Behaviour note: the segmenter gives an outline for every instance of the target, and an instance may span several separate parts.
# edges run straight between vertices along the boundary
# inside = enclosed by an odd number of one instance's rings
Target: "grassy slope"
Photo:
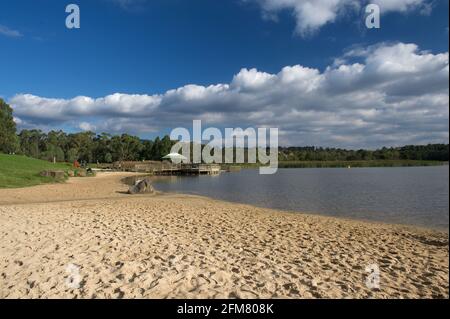
[[[15,188],[36,185],[55,181],[53,178],[39,176],[40,172],[47,169],[67,170],[70,168],[70,164],[62,163],[58,163],[54,164],[49,162],[31,158],[24,156],[0,154],[0,188]]]

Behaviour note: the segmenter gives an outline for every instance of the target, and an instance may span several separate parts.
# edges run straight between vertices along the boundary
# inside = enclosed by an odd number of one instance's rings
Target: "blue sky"
[[[279,126],[286,144],[315,144],[350,147],[374,147],[386,144],[418,143],[448,141],[448,128],[441,121],[448,117],[448,101],[442,100],[443,84],[448,85],[448,76],[436,75],[436,96],[425,94],[411,98],[412,94],[396,95],[396,116],[401,108],[398,103],[416,104],[421,98],[424,108],[433,107],[434,117],[416,125],[415,139],[408,133],[415,126],[410,121],[402,126],[398,138],[392,139],[392,131],[400,122],[389,123],[385,135],[379,132],[381,123],[354,114],[353,124],[361,121],[369,125],[368,130],[345,132],[341,130],[351,124],[341,124],[339,119],[330,127],[333,116],[347,117],[344,111],[357,110],[361,112],[386,108],[380,118],[393,108],[386,96],[386,82],[373,84],[377,89],[358,88],[355,94],[375,95],[381,91],[384,95],[384,101],[375,101],[373,105],[356,105],[347,109],[330,96],[327,101],[315,100],[302,90],[284,91],[285,86],[267,96],[269,90],[261,87],[258,93],[243,90],[247,82],[238,88],[232,82],[243,69],[250,70],[254,68],[260,73],[249,73],[253,78],[266,74],[277,76],[283,68],[297,65],[319,72],[319,76],[327,78],[327,68],[338,68],[342,59],[348,67],[359,61],[369,69],[370,55],[380,53],[386,47],[408,53],[431,63],[429,55],[440,61],[442,69],[448,68],[448,1],[443,0],[377,0],[382,8],[381,29],[365,29],[363,11],[365,2],[359,1],[361,7],[355,8],[355,0],[341,0],[342,6],[328,8],[335,16],[318,22],[313,16],[322,14],[322,6],[308,16],[304,4],[307,0],[89,0],[43,0],[37,1],[16,0],[0,2],[0,65],[3,75],[0,81],[0,95],[14,106],[20,128],[38,127],[44,130],[62,128],[72,131],[89,128],[114,132],[126,131],[145,137],[152,137],[179,125],[188,126],[195,117],[212,125]],[[167,91],[177,89],[192,90],[189,84],[195,85],[194,89],[227,84],[240,93],[217,90],[196,92],[203,95],[194,103],[183,91],[176,98],[167,96]],[[79,4],[81,12],[81,29],[71,31],[65,27],[65,6],[70,3]],[[436,69],[424,67],[415,73],[403,76],[430,83],[429,75]],[[299,101],[305,97],[305,104],[275,99],[282,94],[290,96],[298,93]],[[139,117],[122,111],[137,103]],[[252,97],[252,110],[245,110],[246,106],[237,107]],[[119,102],[106,99],[117,93],[123,94]],[[85,105],[75,98],[81,96],[93,100]],[[401,49],[398,44],[415,45],[415,49]],[[299,113],[298,121],[290,122],[283,119],[292,117]],[[446,112],[439,106],[437,100],[447,106]],[[309,117],[311,112],[324,122]],[[419,116],[411,107],[409,115]],[[118,125],[102,125],[109,121]],[[347,92],[337,92],[340,98]]]

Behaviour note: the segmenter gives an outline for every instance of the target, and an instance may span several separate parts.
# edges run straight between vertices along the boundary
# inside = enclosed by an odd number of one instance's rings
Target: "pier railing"
[[[149,173],[157,175],[215,175],[220,174],[221,168],[220,164],[202,164],[188,163],[174,164],[168,161],[158,162],[160,161],[144,161],[140,162],[136,161],[123,161],[121,162],[116,162],[109,164],[99,164],[98,168],[138,172]]]

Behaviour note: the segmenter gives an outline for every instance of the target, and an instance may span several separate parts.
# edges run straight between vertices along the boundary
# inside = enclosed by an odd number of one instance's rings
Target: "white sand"
[[[128,187],[120,183],[121,173],[112,173],[93,178],[75,178],[65,184],[45,185],[22,189],[0,190],[0,298],[246,298],[449,298],[448,251],[448,234],[439,232],[411,227],[363,222],[277,211],[217,201],[201,197],[182,195],[131,196],[123,193]],[[377,264],[380,270],[380,289],[371,289],[366,286],[366,265]],[[79,268],[79,277],[70,277],[80,282],[79,289],[67,282],[69,264]]]

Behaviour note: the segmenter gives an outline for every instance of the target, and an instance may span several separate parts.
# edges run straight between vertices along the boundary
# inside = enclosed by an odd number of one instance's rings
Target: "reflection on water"
[[[155,186],[159,191],[188,193],[202,195],[224,200],[245,203],[264,207],[323,214],[335,216],[414,225],[448,229],[449,221],[449,166],[436,167],[372,168],[336,169],[280,169],[276,175],[259,175],[257,170],[243,170],[238,173],[224,173],[219,176],[167,177],[155,179]]]

